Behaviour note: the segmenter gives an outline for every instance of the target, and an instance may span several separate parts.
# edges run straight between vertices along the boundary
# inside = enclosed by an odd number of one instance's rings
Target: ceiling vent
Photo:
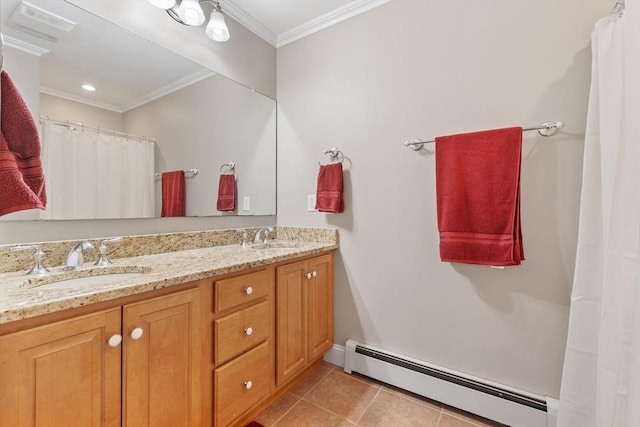
[[[21,2],[8,20],[9,25],[35,36],[42,38],[49,41],[55,42],[65,35],[72,31],[76,23],[35,6],[25,2]]]

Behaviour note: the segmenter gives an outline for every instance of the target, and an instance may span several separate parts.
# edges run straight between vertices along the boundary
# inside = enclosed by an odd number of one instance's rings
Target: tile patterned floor
[[[357,374],[347,375],[340,367],[324,362],[298,383],[290,391],[259,415],[255,420],[267,427],[344,427],[348,426],[379,427],[501,427],[501,424],[472,415]]]

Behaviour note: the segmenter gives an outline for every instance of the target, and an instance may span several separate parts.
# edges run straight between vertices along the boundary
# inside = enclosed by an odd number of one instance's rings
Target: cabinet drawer
[[[255,300],[268,295],[270,290],[273,272],[272,270],[264,270],[228,279],[221,280],[215,282],[215,287],[214,306],[216,312],[222,311],[241,304]]]
[[[268,338],[270,334],[270,313],[268,300],[244,309],[214,321],[214,333],[215,365],[218,366],[251,348]]]
[[[265,342],[252,350],[219,368],[214,371],[216,426],[222,427],[227,425],[248,409],[268,396],[270,391],[269,378],[269,343]]]

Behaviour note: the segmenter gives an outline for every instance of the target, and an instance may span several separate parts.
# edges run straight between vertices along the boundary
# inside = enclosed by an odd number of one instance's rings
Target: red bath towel
[[[161,217],[182,217],[186,215],[186,189],[184,171],[180,170],[178,171],[166,172],[162,174],[162,206]]]
[[[440,234],[440,255],[443,262],[450,262],[502,266],[519,265],[524,258],[520,220],[520,180],[522,137],[522,127],[512,127],[436,138],[436,183],[438,226]]]
[[[236,185],[235,176],[232,174],[221,174],[219,178],[217,205],[217,211],[234,211],[236,208]]]
[[[342,163],[335,163],[327,165],[320,165],[317,181],[316,208],[319,212],[339,213],[344,212],[343,175]]]
[[[0,72],[1,83],[1,118],[0,123],[2,136],[0,144],[0,186],[2,190],[0,194],[0,216],[13,212],[35,208],[44,209],[46,205],[46,196],[44,178],[40,157],[40,142],[37,127],[22,97],[6,72]]]

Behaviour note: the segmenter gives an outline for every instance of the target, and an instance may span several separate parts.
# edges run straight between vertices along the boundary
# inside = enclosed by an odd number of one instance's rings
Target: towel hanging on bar
[[[560,129],[564,127],[564,123],[561,121],[555,122],[547,121],[536,127],[523,128],[523,132],[528,131],[532,131],[536,130],[541,136],[548,137],[553,136]],[[428,140],[414,139],[410,141],[405,141],[403,146],[412,148],[415,152],[423,148],[424,144],[431,143],[435,143],[435,140]]]

